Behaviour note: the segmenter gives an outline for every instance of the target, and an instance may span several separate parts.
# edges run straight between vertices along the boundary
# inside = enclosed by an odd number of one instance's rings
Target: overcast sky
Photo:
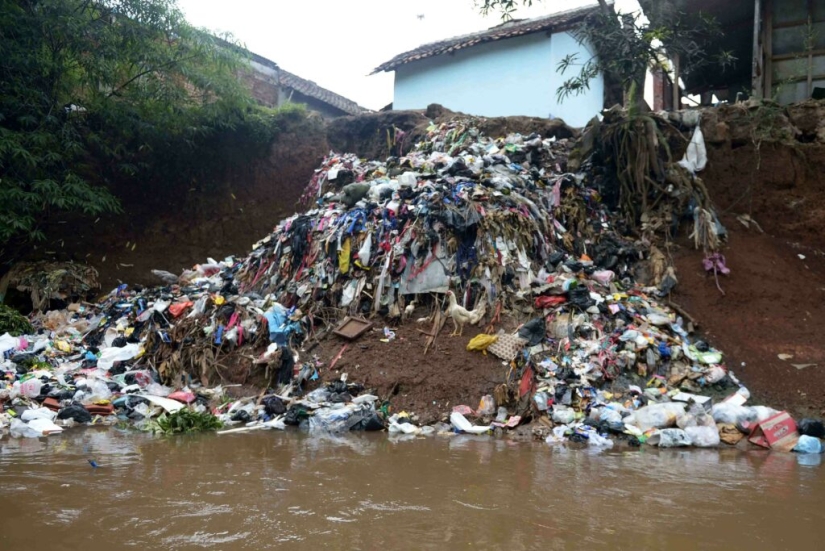
[[[372,109],[380,109],[392,101],[393,73],[384,73],[367,76],[376,66],[398,54],[426,43],[487,28],[501,22],[500,15],[481,16],[471,0],[177,0],[190,23],[215,31],[230,32],[250,50],[276,62],[283,68]],[[515,17],[532,17],[594,3],[594,0],[545,0],[535,2],[533,7],[520,9]]]

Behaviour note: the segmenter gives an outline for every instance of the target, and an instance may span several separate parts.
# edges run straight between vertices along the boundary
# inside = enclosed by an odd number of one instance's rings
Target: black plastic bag
[[[265,411],[268,415],[278,415],[282,414],[286,412],[286,408],[283,402],[279,397],[275,396],[270,396],[263,399],[262,403],[263,403]]]
[[[544,317],[539,317],[533,319],[526,323],[519,329],[518,334],[519,337],[528,341],[527,345],[532,347],[538,345],[545,339],[546,333],[546,325]]]
[[[57,417],[59,419],[72,419],[78,423],[87,423],[91,422],[92,418],[91,414],[82,405],[74,403],[62,409],[58,412]]]
[[[825,425],[822,421],[807,418],[801,420],[798,424],[798,429],[800,434],[818,438],[825,438]]]

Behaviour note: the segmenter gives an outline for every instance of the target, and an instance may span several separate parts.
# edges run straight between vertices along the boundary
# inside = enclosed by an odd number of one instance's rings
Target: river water
[[[825,549],[825,469],[818,466],[819,456],[803,458],[792,454],[722,450],[595,452],[481,437],[423,438],[393,441],[384,434],[353,434],[339,440],[276,432],[158,438],[134,432],[92,428],[71,430],[47,439],[0,439],[0,550],[216,549],[220,550],[301,549],[384,549]]]

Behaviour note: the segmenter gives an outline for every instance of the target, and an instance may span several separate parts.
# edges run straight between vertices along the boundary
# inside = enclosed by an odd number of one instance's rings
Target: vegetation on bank
[[[248,52],[226,36],[219,38],[188,25],[174,0],[0,0],[0,62],[3,74],[0,89],[0,255],[8,262],[15,254],[10,250],[43,237],[42,221],[60,213],[82,213],[91,216],[120,211],[117,186],[130,185],[141,186],[151,182],[186,181],[188,175],[212,168],[218,148],[231,146],[249,156],[263,153],[282,126],[304,115],[303,109],[272,110],[257,106],[240,78],[248,69]]]

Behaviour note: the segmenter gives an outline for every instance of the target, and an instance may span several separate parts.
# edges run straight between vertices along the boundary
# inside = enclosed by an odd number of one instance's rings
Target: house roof
[[[485,30],[423,45],[398,55],[374,69],[372,74],[384,71],[391,71],[400,66],[415,61],[449,53],[488,42],[521,36],[543,31],[558,30],[563,30],[581,21],[599,9],[598,4],[582,8],[560,12],[541,17],[519,20],[513,20]]]
[[[328,104],[350,115],[357,115],[368,111],[367,109],[360,106],[355,102],[322,87],[311,81],[304,79],[279,67],[279,78],[281,86],[290,88],[304,95],[318,100]]]
[[[328,104],[350,115],[355,115],[370,111],[360,106],[355,102],[322,87],[311,81],[302,78],[281,68],[276,62],[248,50],[244,47],[238,46],[218,37],[213,37],[217,43],[250,56],[252,61],[276,72],[278,76],[278,84],[283,87],[288,87],[306,96]]]

